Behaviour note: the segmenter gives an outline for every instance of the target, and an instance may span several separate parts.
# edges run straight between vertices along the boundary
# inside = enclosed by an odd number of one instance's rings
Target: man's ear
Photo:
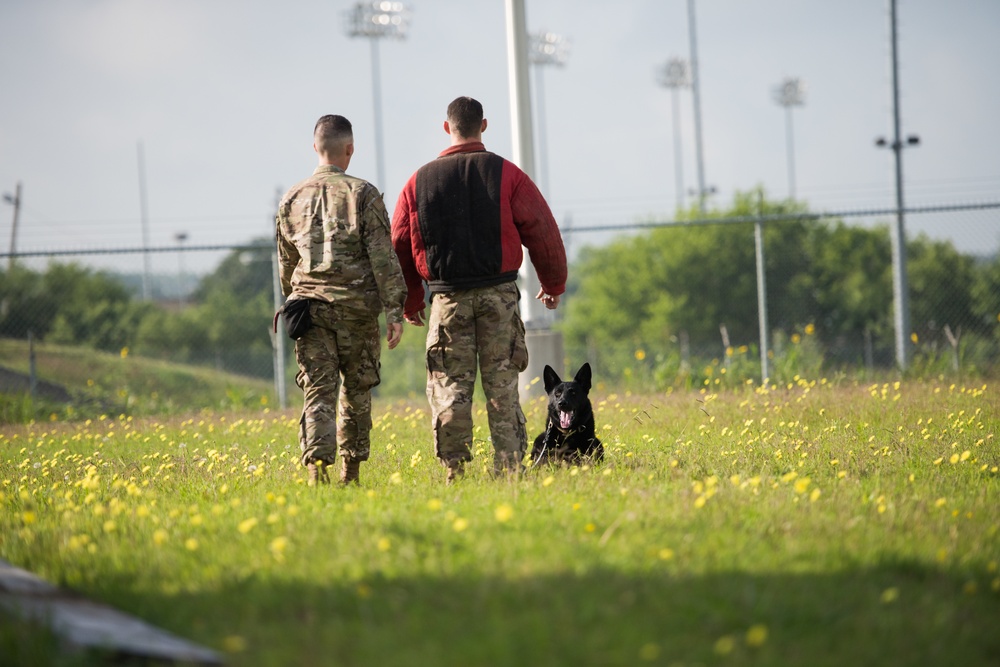
[[[316,142],[314,141],[312,147],[313,145],[313,150],[318,154],[320,152]]]
[[[345,155],[348,157],[352,157],[355,151],[355,147],[353,142],[346,144],[345,151]]]
[[[485,132],[487,128],[488,123],[486,118],[485,117],[482,121],[481,128],[481,133]]]
[[[446,133],[450,135],[452,134],[449,122],[446,119],[443,124],[443,128]]]

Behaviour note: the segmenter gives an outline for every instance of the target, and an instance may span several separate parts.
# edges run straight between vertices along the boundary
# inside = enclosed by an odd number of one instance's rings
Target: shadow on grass
[[[1000,594],[990,588],[997,574],[982,572],[959,579],[913,563],[890,564],[876,569],[828,574],[775,574],[717,573],[692,577],[672,576],[667,561],[662,572],[627,574],[614,570],[520,577],[515,564],[506,576],[379,579],[359,581],[279,581],[250,578],[209,592],[139,595],[129,579],[102,580],[94,596],[182,636],[228,653],[231,665],[445,666],[684,665],[1000,665]],[[766,628],[766,636],[747,637],[753,626]]]

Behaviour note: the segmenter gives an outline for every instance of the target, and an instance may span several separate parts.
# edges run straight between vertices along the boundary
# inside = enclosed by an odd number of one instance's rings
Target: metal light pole
[[[22,184],[18,182],[15,189],[15,193],[13,196],[7,193],[3,194],[3,200],[13,205],[13,215],[10,246],[10,254],[8,260],[8,275],[13,268],[15,260],[17,230],[19,222],[19,215],[21,203]]]
[[[371,2],[359,2],[345,14],[348,35],[352,37],[365,37],[370,39],[375,131],[376,173],[376,185],[380,190],[385,188],[384,150],[383,146],[380,72],[379,51],[378,42],[380,38],[404,39],[409,26],[409,12],[403,2],[386,0],[376,0]]]
[[[524,0],[505,0],[505,10],[508,44],[508,65],[512,126],[513,152],[512,159],[530,178],[535,179],[530,92],[528,77],[528,44],[525,15]],[[550,330],[551,317],[544,307],[535,297],[541,287],[529,259],[525,257],[521,270],[524,316],[529,362],[519,379],[519,392],[523,400],[543,393],[541,382],[531,383],[541,376],[545,364],[550,365],[561,375],[563,353],[561,333]]]
[[[184,272],[184,254],[183,245],[188,239],[188,232],[176,232],[174,237],[178,244],[178,303],[182,308],[185,301],[184,289],[185,287]]]
[[[675,172],[675,188],[677,200],[677,209],[682,211],[684,204],[683,159],[682,155],[679,90],[691,86],[690,70],[688,62],[682,58],[673,57],[659,70],[657,78],[659,84],[671,91]]]
[[[906,261],[906,245],[902,166],[902,151],[905,145],[914,146],[919,145],[921,139],[916,135],[909,135],[904,145],[901,135],[900,107],[899,102],[897,26],[896,0],[889,0],[891,52],[893,122],[893,140],[890,146],[894,154],[896,203],[896,223],[891,230],[891,245],[893,269],[893,283],[895,342],[897,364],[901,371],[908,367],[910,321],[908,283]],[[880,137],[875,142],[878,147],[884,147],[888,144],[885,138]]]
[[[761,372],[761,382],[762,386],[766,383],[769,377],[768,351],[769,347],[766,279],[764,254],[763,225],[761,218],[764,216],[763,193],[758,196],[758,215],[754,225],[756,274],[757,282],[758,305],[759,345]]]
[[[137,158],[141,222],[143,249],[143,271],[142,280],[143,300],[148,302],[151,298],[151,262],[148,250],[150,246],[150,239],[145,166],[143,145],[140,140],[137,144]]]
[[[786,114],[786,139],[789,192],[789,198],[794,200],[796,196],[792,115],[792,107],[803,105],[805,100],[805,85],[799,78],[787,77],[773,90],[773,98],[781,106],[785,108]]]
[[[690,51],[691,85],[692,89],[696,147],[699,211],[705,213],[705,199],[709,192],[706,188],[705,181],[701,119],[700,88],[700,76],[698,67],[696,33],[695,6],[695,0],[688,0],[689,37]]]
[[[539,178],[539,188],[546,197],[550,195],[548,185],[547,141],[545,136],[546,118],[544,94],[543,73],[545,66],[564,67],[567,60],[570,47],[569,43],[563,36],[547,31],[540,32],[529,35],[529,62],[535,66],[535,90],[537,94],[538,146]]]

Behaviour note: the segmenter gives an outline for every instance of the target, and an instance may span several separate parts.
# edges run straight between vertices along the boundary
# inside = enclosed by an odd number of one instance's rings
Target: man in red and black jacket
[[[392,221],[392,239],[408,289],[404,310],[405,320],[417,326],[424,326],[425,282],[432,296],[427,341],[427,394],[432,413],[436,455],[447,466],[449,482],[462,474],[465,462],[472,459],[472,398],[478,364],[486,397],[490,430],[495,452],[494,473],[517,471],[527,446],[525,419],[518,400],[518,375],[527,365],[524,331],[518,308],[519,290],[515,282],[523,259],[522,245],[526,247],[542,287],[536,297],[550,309],[555,309],[565,289],[567,271],[564,246],[553,215],[535,184],[516,165],[485,149],[481,137],[487,126],[481,103],[469,97],[459,97],[449,105],[444,129],[451,139],[451,146],[412,175],[399,196]]]

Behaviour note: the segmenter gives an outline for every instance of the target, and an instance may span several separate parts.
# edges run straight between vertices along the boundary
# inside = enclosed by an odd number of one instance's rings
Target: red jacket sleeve
[[[535,269],[543,290],[550,295],[560,295],[565,292],[567,276],[567,263],[564,246],[558,226],[544,197],[529,177],[512,163],[507,164],[511,169],[511,210],[514,223],[518,230],[522,244],[527,248],[530,260]]]
[[[404,307],[404,316],[411,316],[424,309],[424,291],[423,280],[417,268],[417,257],[423,250],[417,224],[417,213],[415,205],[415,174],[408,182],[398,197],[391,225],[391,235],[393,246],[397,255],[407,288],[407,295]]]

